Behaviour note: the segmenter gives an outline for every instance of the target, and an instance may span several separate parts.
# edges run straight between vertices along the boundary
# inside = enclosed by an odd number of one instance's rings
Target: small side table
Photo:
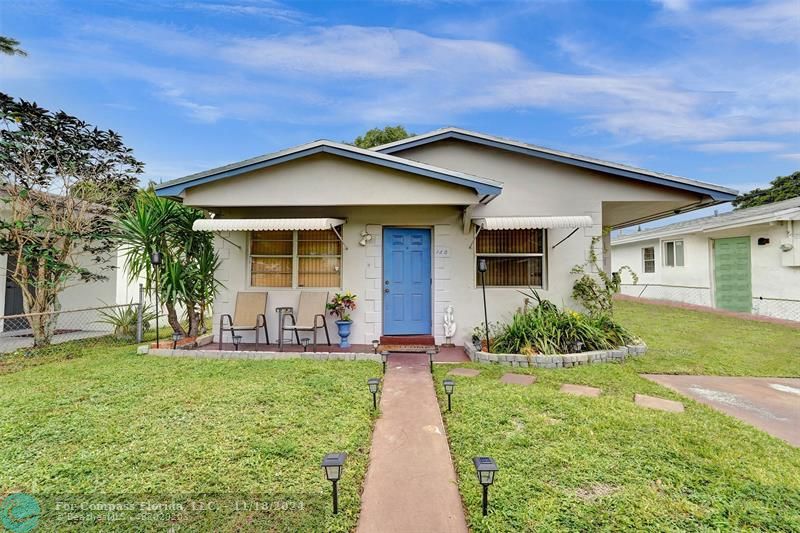
[[[286,342],[284,334],[281,329],[283,322],[284,315],[289,314],[293,314],[293,307],[276,307],[275,309],[278,314],[278,344],[281,345]],[[292,333],[290,330],[290,338],[288,342],[290,345],[292,342]]]

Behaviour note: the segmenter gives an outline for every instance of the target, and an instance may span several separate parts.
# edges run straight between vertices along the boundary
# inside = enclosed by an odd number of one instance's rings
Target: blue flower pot
[[[337,320],[336,323],[338,327],[338,334],[340,338],[339,346],[342,348],[348,348],[351,346],[348,340],[348,338],[351,333],[351,329],[352,321]]]

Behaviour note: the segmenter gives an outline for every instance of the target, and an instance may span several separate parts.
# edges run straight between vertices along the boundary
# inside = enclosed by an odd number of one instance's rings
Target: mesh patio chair
[[[317,331],[322,328],[325,333],[328,346],[331,345],[329,334],[326,321],[326,306],[328,299],[328,292],[310,292],[304,291],[300,294],[298,310],[296,314],[293,312],[284,314],[280,325],[279,344],[282,352],[284,331],[294,332],[298,344],[300,344],[299,332],[302,331],[312,332],[314,351],[316,351],[317,345]],[[291,325],[286,324],[288,318],[292,321]]]
[[[262,327],[265,335],[266,344],[269,344],[269,338],[265,316],[267,308],[268,292],[238,292],[236,299],[236,303],[233,317],[229,314],[223,314],[220,318],[219,349],[222,349],[224,331],[230,331],[232,339],[236,335],[236,331],[255,331],[256,346],[259,344],[259,331]],[[229,326],[225,327],[226,318]]]

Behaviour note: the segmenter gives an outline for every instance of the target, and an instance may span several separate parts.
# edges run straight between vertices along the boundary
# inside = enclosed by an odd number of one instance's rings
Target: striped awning
[[[333,218],[297,218],[291,219],[197,219],[193,225],[193,230],[198,231],[222,232],[229,231],[269,231],[292,230],[327,230],[344,224],[345,220]]]
[[[533,216],[531,217],[485,217],[473,219],[473,222],[482,229],[489,230],[539,229],[567,229],[593,226],[593,222],[591,216]]]

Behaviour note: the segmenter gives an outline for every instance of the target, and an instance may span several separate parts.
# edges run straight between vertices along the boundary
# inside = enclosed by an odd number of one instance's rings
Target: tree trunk
[[[197,337],[199,333],[199,323],[200,325],[199,315],[196,308],[196,304],[190,301],[186,303],[187,307],[187,314],[189,325],[188,337]]]
[[[174,332],[179,333],[184,336],[186,333],[181,324],[176,311],[175,306],[175,302],[165,302],[164,305],[167,310],[167,319],[169,324],[172,328]]]

